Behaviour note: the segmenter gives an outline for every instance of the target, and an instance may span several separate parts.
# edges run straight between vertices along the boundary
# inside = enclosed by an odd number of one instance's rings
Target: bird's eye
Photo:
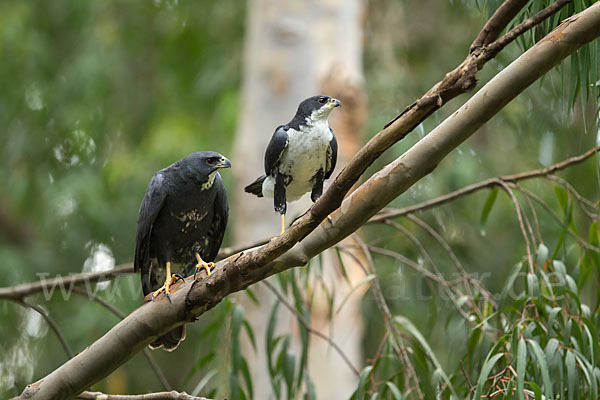
[[[218,159],[213,157],[214,158],[209,158],[207,161],[208,163],[212,165],[216,163],[217,163]]]
[[[318,100],[319,103],[321,104],[325,104],[327,102],[327,98],[325,97],[320,97]]]

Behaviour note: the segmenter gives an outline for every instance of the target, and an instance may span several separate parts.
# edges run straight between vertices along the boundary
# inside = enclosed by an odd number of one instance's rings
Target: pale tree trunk
[[[243,192],[243,187],[263,173],[263,157],[266,146],[276,127],[290,120],[301,100],[315,94],[322,93],[341,99],[342,107],[331,115],[330,122],[339,142],[338,172],[361,146],[361,135],[366,115],[366,96],[363,89],[362,60],[362,21],[364,4],[359,0],[302,1],[286,0],[253,0],[249,2],[245,53],[245,67],[240,122],[236,137],[234,153],[235,170],[234,201],[232,224],[236,244],[249,244],[278,234],[279,220],[271,199],[260,199]],[[357,378],[336,353],[327,348],[328,343],[311,337],[309,359],[309,372],[314,381],[318,398],[347,398],[355,386]],[[344,310],[334,320],[334,339],[356,366],[361,360],[360,344],[362,323],[357,295],[344,306]],[[260,286],[254,290],[260,301],[260,308],[247,303],[246,316],[253,324],[257,338],[264,338],[267,323],[274,298]],[[322,332],[330,332],[324,293],[316,295],[315,310],[311,316],[313,327]],[[269,378],[265,374],[266,368],[252,368],[263,373],[253,376],[255,398],[269,398],[271,392]],[[349,289],[348,285],[336,283],[341,279],[336,268],[324,267],[328,285],[336,285],[336,292],[341,300]],[[310,206],[310,199],[306,196],[302,200],[288,204],[287,223]],[[264,340],[258,339],[259,352],[246,351],[251,365],[266,366]],[[280,332],[297,332],[293,316],[288,319],[280,318]],[[363,278],[351,275],[352,282]],[[334,256],[325,256],[324,260],[335,260]],[[349,265],[350,272],[359,270]],[[298,337],[295,348],[299,349]],[[282,315],[288,311],[280,309]]]

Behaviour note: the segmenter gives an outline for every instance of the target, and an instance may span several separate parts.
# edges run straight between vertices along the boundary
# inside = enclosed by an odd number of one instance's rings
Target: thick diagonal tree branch
[[[275,273],[306,263],[308,259],[346,237],[367,221],[374,214],[424,176],[432,172],[446,155],[464,141],[511,100],[556,64],[586,43],[600,36],[600,3],[596,3],[565,22],[496,76],[456,112],[399,158],[374,175],[344,200],[333,218],[333,225],[325,223],[310,231],[333,209],[342,201],[346,183],[360,175],[360,170],[348,173],[336,181],[308,213],[280,238],[260,248],[241,255],[236,255],[218,263],[214,273],[209,278],[183,282],[172,294],[173,303],[164,298],[140,307],[86,349],[44,378],[28,386],[20,397],[24,399],[63,399],[79,393],[96,381],[100,380],[143,348],[158,336],[188,321],[193,320],[214,306],[230,293],[241,290]],[[410,109],[408,119],[401,117],[384,130],[385,135],[394,136],[411,128],[416,114],[423,111]],[[367,160],[371,158],[368,147],[361,152]],[[380,154],[381,147],[376,146],[373,151]],[[305,236],[301,243],[297,243],[298,238]]]

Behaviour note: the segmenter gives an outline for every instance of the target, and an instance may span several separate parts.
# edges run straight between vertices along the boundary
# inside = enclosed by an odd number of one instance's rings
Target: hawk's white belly
[[[323,120],[305,127],[302,133],[293,129],[288,129],[287,133],[288,137],[288,144],[285,154],[282,156],[279,167],[279,172],[292,177],[292,181],[286,188],[286,199],[288,202],[297,200],[306,193],[311,191],[314,183],[312,179],[321,168],[324,174],[327,170],[327,150],[333,136],[330,130],[327,120]],[[275,179],[269,175],[263,183],[262,190],[263,195],[272,198],[274,195],[274,187]]]

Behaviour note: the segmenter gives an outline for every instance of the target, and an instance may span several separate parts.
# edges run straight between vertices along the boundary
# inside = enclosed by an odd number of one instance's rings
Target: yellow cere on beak
[[[227,168],[231,167],[231,162],[226,158],[222,158],[217,165],[218,168]]]
[[[338,99],[332,98],[329,99],[329,104],[332,108],[334,107],[338,107],[342,104],[341,103]]]

